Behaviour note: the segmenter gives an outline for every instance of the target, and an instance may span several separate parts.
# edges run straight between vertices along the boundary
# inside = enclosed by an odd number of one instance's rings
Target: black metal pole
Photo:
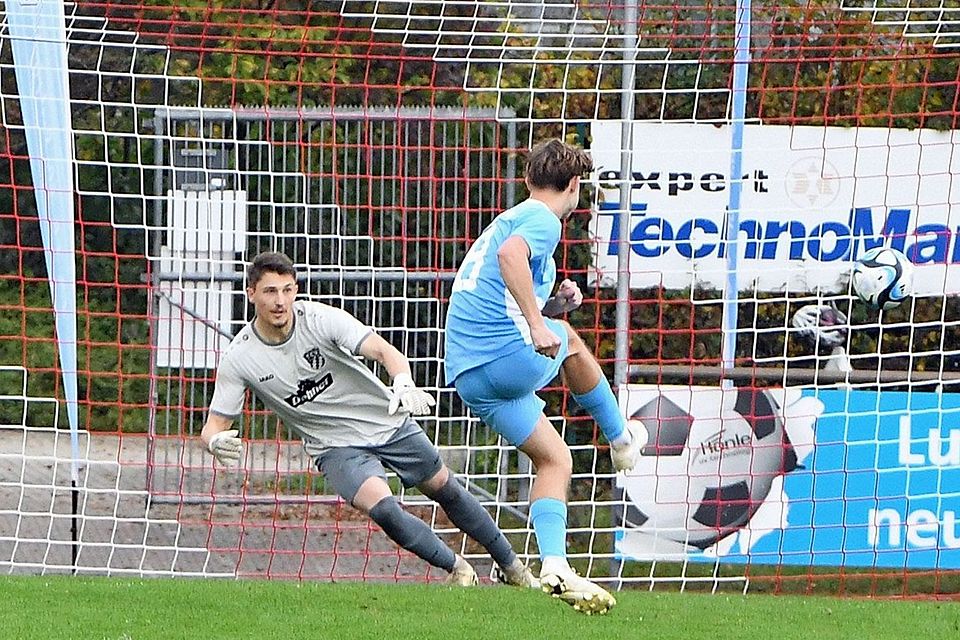
[[[72,523],[71,526],[72,552],[72,574],[76,576],[77,570],[77,565],[79,550],[79,534],[78,519],[79,489],[74,478],[71,482]]]

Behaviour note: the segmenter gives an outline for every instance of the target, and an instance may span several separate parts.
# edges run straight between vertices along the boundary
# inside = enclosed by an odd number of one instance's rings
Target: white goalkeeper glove
[[[400,373],[394,379],[392,385],[392,396],[388,408],[388,414],[395,415],[401,407],[405,411],[417,416],[427,415],[436,403],[435,399],[428,393],[416,387],[410,374]]]
[[[208,450],[214,456],[217,461],[226,466],[232,466],[241,459],[243,446],[242,441],[238,436],[240,431],[234,429],[222,431],[215,434],[210,438],[208,445]]]
[[[806,339],[815,346],[822,345],[831,348],[841,346],[846,343],[848,329],[846,316],[833,305],[824,305],[811,304],[801,307],[794,315],[792,321],[793,326],[799,330],[798,335]]]

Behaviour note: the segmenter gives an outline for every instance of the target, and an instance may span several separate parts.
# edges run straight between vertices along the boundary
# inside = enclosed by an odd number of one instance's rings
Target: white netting
[[[233,568],[208,552],[206,528],[180,526],[175,509],[152,508],[146,480],[148,472],[145,438],[93,436],[86,432],[80,433],[81,458],[74,461],[70,451],[70,430],[61,428],[56,419],[49,427],[32,426],[37,416],[50,411],[57,417],[57,400],[28,395],[28,371],[17,367],[0,367],[0,377],[12,387],[20,379],[21,394],[0,396],[4,412],[21,414],[21,424],[0,424],[0,548],[0,569],[10,573],[88,573],[112,575],[233,575]],[[78,464],[79,481],[75,487],[71,480],[71,467]]]
[[[662,385],[624,389],[620,402],[663,428],[665,398],[677,406],[685,451],[650,452],[646,472],[617,482],[593,426],[565,395],[553,394],[548,412],[574,453],[569,551],[583,573],[615,584],[672,582],[700,588],[746,587],[746,563],[808,566],[854,559],[854,567],[953,567],[952,475],[960,446],[950,422],[960,314],[953,303],[958,224],[950,219],[960,194],[954,98],[956,71],[936,55],[956,43],[957,10],[944,3],[869,3],[757,6],[742,176],[730,176],[734,6],[548,2],[345,2],[281,13],[271,25],[251,27],[244,12],[189,7],[176,20],[162,7],[141,22],[113,4],[110,18],[70,5],[67,24],[78,203],[87,324],[106,316],[115,324],[109,337],[84,326],[87,422],[83,431],[77,545],[73,543],[66,431],[58,417],[40,424],[30,407],[56,401],[27,394],[28,328],[3,375],[23,375],[21,389],[0,399],[23,407],[22,418],[0,427],[0,566],[13,572],[70,571],[100,572],[262,575],[304,579],[418,579],[436,577],[334,497],[288,432],[254,400],[243,426],[249,445],[242,470],[216,470],[198,441],[217,359],[231,336],[251,317],[244,295],[244,264],[260,250],[286,251],[303,275],[303,295],[344,306],[410,356],[416,379],[441,399],[436,412],[421,422],[452,468],[497,518],[524,559],[538,554],[526,516],[532,472],[528,461],[470,415],[442,379],[442,323],[452,275],[467,246],[493,216],[522,197],[520,153],[534,140],[557,135],[590,147],[599,168],[590,181],[593,211],[576,225],[559,261],[590,290],[587,309],[572,317],[606,365],[613,365],[614,287],[619,276],[632,278],[627,332],[629,379]],[[896,243],[918,262],[917,298],[881,315],[854,300],[848,277],[854,243]],[[728,302],[725,224],[733,184],[740,185],[739,374],[750,392],[720,391],[720,316]],[[821,537],[841,529],[853,546],[825,552],[812,534],[805,550],[777,542],[780,530],[848,500],[862,521],[820,527]],[[10,167],[25,154],[7,22],[1,24],[0,78]],[[422,495],[400,491],[404,501],[471,559],[483,558]],[[740,447],[758,421],[794,459],[788,464],[755,446],[726,468],[718,451]],[[678,537],[676,522],[689,523],[697,512],[728,523],[723,536]],[[27,317],[37,276],[20,270],[5,308]],[[906,46],[903,75],[873,66],[873,53],[891,58]],[[633,149],[622,150],[624,100],[634,101]],[[619,263],[613,229],[632,238],[628,273]],[[688,472],[698,450],[718,464],[697,478]],[[99,305],[97,282],[117,285],[113,307]],[[921,110],[937,111],[939,132],[914,118]],[[623,184],[628,184],[633,212],[620,210]],[[25,237],[18,249],[28,260],[37,242]],[[115,362],[102,366],[96,353],[116,350]],[[624,150],[630,158],[632,176],[619,175]],[[811,442],[811,415],[826,440]],[[96,382],[119,379],[113,397]],[[760,391],[770,386],[806,386],[800,390]]]
[[[897,0],[880,2],[876,0],[843,0],[841,6],[844,11],[869,15],[873,23],[897,31],[902,38],[932,44],[938,48],[952,48],[960,45],[960,8],[947,0],[932,0],[924,2],[914,2],[910,0]]]

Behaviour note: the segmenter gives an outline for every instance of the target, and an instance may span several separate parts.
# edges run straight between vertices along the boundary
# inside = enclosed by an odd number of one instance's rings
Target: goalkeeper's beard
[[[265,314],[258,315],[258,320],[265,331],[262,330],[261,333],[269,333],[273,337],[282,339],[289,335],[292,329],[292,314],[289,307],[278,310],[272,310]]]
[[[280,309],[281,310],[276,310],[270,313],[270,323],[273,328],[278,329],[283,329],[289,326],[291,315],[288,310]]]

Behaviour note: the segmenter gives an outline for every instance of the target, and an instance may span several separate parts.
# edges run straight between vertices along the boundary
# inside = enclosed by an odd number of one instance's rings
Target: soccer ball
[[[854,292],[864,302],[873,308],[884,309],[894,308],[911,295],[912,289],[913,266],[903,253],[895,249],[886,247],[879,247],[868,250],[854,265],[851,278]]]
[[[694,391],[662,392],[638,409],[630,418],[642,421],[649,435],[635,468],[617,481],[629,498],[624,523],[645,534],[695,548],[706,549],[746,525],[770,492],[774,478],[798,468],[797,454],[789,440],[775,403],[765,391],[753,389],[704,389]]]

